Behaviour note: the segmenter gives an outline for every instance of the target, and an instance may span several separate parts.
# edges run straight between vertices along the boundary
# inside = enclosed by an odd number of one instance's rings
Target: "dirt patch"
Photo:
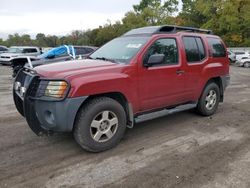
[[[60,134],[50,137],[37,137],[29,128],[24,118],[19,115],[13,104],[11,93],[11,69],[0,65],[0,187],[204,187],[249,187],[250,183],[249,177],[250,173],[250,104],[250,69],[231,67],[231,86],[226,90],[225,102],[219,106],[218,112],[212,117],[201,117],[191,111],[187,111],[136,124],[134,129],[128,130],[122,142],[115,148],[106,152],[95,154],[85,152],[76,144],[71,134]]]

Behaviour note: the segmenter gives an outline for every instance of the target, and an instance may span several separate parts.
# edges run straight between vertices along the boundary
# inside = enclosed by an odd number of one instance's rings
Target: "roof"
[[[0,45],[0,47],[8,49],[6,46]]]
[[[12,46],[9,48],[38,48],[39,50],[39,47],[33,46]]]
[[[122,36],[140,35],[152,35],[156,34],[171,33],[176,33],[181,31],[192,32],[201,33],[212,34],[212,31],[210,30],[201,29],[197,28],[190,27],[186,27],[171,25],[165,25],[161,26],[151,26],[134,29],[129,31]]]

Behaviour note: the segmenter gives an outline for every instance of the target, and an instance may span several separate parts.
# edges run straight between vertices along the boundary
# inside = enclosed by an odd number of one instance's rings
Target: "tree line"
[[[80,31],[81,30],[75,30],[66,36],[46,35],[42,33],[38,33],[35,39],[31,39],[29,34],[20,35],[17,33],[13,35],[9,35],[7,40],[0,39],[0,44],[8,46],[17,45],[32,45],[46,47],[55,47],[64,44],[100,46],[114,38],[134,28],[152,25],[162,25],[166,24],[171,25],[177,25],[201,28],[210,29],[217,35],[221,36],[228,46],[236,47],[239,46],[245,47],[250,45],[250,5],[249,0],[215,0],[211,1],[205,0],[182,0],[183,5],[182,10],[178,11],[178,0],[142,0],[138,5],[133,5],[133,9],[125,14],[123,19],[112,24],[110,22],[96,29]]]

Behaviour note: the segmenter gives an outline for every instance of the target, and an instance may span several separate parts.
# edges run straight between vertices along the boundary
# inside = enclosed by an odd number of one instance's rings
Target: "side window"
[[[150,48],[148,50],[145,56],[144,57],[143,63],[146,64],[148,61],[150,56],[156,54],[163,54],[165,55],[165,59],[162,65],[171,65],[178,64],[178,50],[176,42],[176,40],[172,38],[163,38],[165,39],[160,39],[154,42]]]
[[[205,49],[202,41],[201,38],[197,37],[195,39],[198,46],[199,53],[200,59],[201,60],[205,58],[206,57],[205,53]]]
[[[29,53],[28,50],[29,49],[24,49],[23,48],[22,53]]]
[[[220,40],[221,39],[209,38],[208,39],[208,43],[211,49],[212,49],[212,53],[213,57],[226,57],[226,51],[223,45]]]
[[[77,55],[83,55],[88,53],[86,51],[85,48],[75,48],[76,54]]]
[[[90,53],[94,51],[94,50],[90,48],[86,48],[87,53]]]
[[[236,55],[241,55],[245,54],[245,52],[235,52]]]
[[[1,47],[0,46],[0,51],[7,51],[5,48]]]
[[[25,48],[24,50],[23,48],[23,53],[36,53],[37,51],[37,49],[33,48]]]
[[[188,63],[192,63],[199,62],[206,57],[205,53],[205,49],[202,41],[200,37],[193,37],[187,36],[189,37],[183,37],[183,42],[185,47],[186,57]]]
[[[34,53],[38,52],[37,49],[33,48],[28,49],[29,51],[29,53]]]

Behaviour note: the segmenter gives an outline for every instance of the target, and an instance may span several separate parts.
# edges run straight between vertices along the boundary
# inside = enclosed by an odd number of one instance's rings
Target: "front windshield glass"
[[[9,53],[22,53],[23,49],[22,48],[10,47],[8,50]]]
[[[117,38],[109,42],[90,55],[90,58],[95,59],[112,60],[116,62],[123,63],[129,63],[130,61],[148,40],[150,38],[148,37],[120,37],[122,38]]]

